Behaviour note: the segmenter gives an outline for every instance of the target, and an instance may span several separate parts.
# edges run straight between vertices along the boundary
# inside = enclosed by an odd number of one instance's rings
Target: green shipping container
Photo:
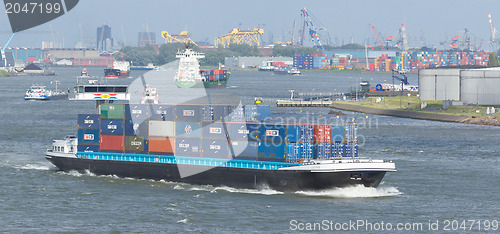
[[[124,113],[125,113],[124,109],[125,105],[123,104],[101,104],[100,107],[100,114],[102,119],[124,119]]]
[[[137,136],[125,136],[125,151],[140,152],[144,152],[146,142],[143,137]]]

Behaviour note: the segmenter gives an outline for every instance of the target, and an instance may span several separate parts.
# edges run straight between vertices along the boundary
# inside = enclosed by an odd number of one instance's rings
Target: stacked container
[[[77,133],[78,137],[78,142],[77,151],[88,152],[96,152],[100,151],[100,115],[96,114],[78,114],[78,123],[77,127],[78,129]]]

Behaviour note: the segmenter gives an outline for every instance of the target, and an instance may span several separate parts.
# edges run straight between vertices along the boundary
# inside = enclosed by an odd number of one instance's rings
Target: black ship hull
[[[384,171],[364,172],[349,171],[337,172],[315,172],[299,170],[269,170],[223,167],[213,167],[197,165],[182,165],[184,170],[189,170],[198,171],[205,168],[202,172],[185,177],[181,177],[177,164],[105,160],[83,159],[74,157],[67,157],[47,156],[46,158],[61,170],[66,171],[76,170],[83,173],[90,172],[99,175],[115,175],[121,177],[126,177],[142,179],[162,180],[202,185],[225,186],[241,188],[259,189],[268,186],[269,188],[281,191],[299,191],[320,190],[357,185],[363,185],[367,187],[377,187],[383,178],[386,172]]]

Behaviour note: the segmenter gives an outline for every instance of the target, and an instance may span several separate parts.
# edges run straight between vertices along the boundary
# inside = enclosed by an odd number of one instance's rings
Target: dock
[[[334,102],[330,100],[306,100],[308,101],[302,100],[277,100],[276,103],[277,107],[328,107]]]

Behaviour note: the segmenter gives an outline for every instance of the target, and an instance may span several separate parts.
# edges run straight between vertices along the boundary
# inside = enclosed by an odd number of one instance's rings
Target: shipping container
[[[93,130],[79,129],[78,132],[78,142],[79,144],[88,145],[99,145],[100,141],[100,130]]]
[[[78,117],[78,129],[94,129],[98,130],[100,127],[100,115],[98,114],[79,114]]]
[[[125,113],[124,108],[124,104],[101,104],[100,107],[100,114],[102,119],[116,119],[123,120],[124,118]]]
[[[258,113],[257,120],[261,122],[268,121],[270,116],[270,106],[264,105],[259,105],[257,109],[258,111]]]
[[[201,122],[202,118],[201,109],[202,109],[202,105],[176,105],[175,108],[176,117],[176,121],[182,121],[187,122],[185,121],[197,122]]]
[[[300,155],[301,148],[301,144],[299,143],[287,143],[286,160],[290,162],[298,162],[298,160],[300,159],[301,153]]]
[[[261,161],[285,161],[286,157],[286,144],[283,142],[279,143],[269,142],[259,142],[258,149],[258,160]]]
[[[245,105],[244,107],[245,121],[253,122],[258,121],[258,109],[256,105]]]
[[[314,125],[314,142],[331,142],[331,126],[329,125]]]
[[[260,124],[259,129],[258,137],[260,141],[277,142],[284,142],[285,140],[287,127],[286,125],[278,124]]]
[[[152,107],[152,111],[150,119],[153,120],[158,120],[173,121],[174,119],[174,107],[173,105],[159,104],[154,104],[156,105],[151,105]]]
[[[201,139],[197,138],[184,138],[180,137],[182,138],[176,138],[175,141],[175,155],[178,156],[200,156],[201,154]]]
[[[149,137],[148,141],[147,139],[147,144],[149,152],[154,153],[172,154],[174,153],[175,145],[175,140],[174,138],[160,137]]]
[[[98,145],[87,145],[79,144],[77,147],[77,151],[80,152],[99,152],[100,150],[100,146]]]
[[[331,141],[334,142],[343,142],[345,140],[344,127],[342,126],[331,126]]]
[[[258,150],[258,142],[256,141],[242,141],[232,140],[230,145],[231,149],[232,150],[230,152],[234,155],[233,158],[240,159],[244,159],[257,160]]]
[[[102,134],[109,135],[123,135],[124,133],[124,122],[123,120],[113,119],[102,119],[101,122],[101,130]]]
[[[226,119],[226,118],[229,114],[229,106],[225,105],[214,105],[213,108],[213,120],[216,121],[222,121]]]
[[[312,125],[300,125],[300,142],[306,143],[312,143],[314,139],[314,126]]]
[[[193,138],[201,138],[202,134],[201,123],[199,122],[175,122],[175,129],[176,137]]]
[[[226,139],[229,137],[227,136],[228,130],[228,123],[222,122],[215,122],[213,123],[203,123],[202,126],[202,135],[204,139]]]
[[[245,120],[245,118],[244,107],[241,105],[237,106],[228,106],[228,109],[229,115],[225,120],[225,121],[234,122],[244,122]]]
[[[299,158],[304,159],[312,159],[314,155],[314,147],[313,143],[301,143],[301,152],[300,150],[301,157]]]
[[[148,152],[148,140],[144,139],[144,137],[138,136],[125,136],[124,141],[125,141],[124,148],[125,146],[125,151],[130,152],[136,152],[141,153]]]
[[[352,151],[353,149],[353,143],[351,142],[347,143],[346,143],[342,146],[344,146],[343,155],[341,156],[346,157],[353,157]],[[357,143],[354,143],[354,157],[357,157],[358,155],[358,147]]]
[[[123,151],[124,149],[124,136],[122,135],[101,135],[100,149],[103,151]]]
[[[125,107],[125,119],[141,120],[145,120],[150,118],[152,110],[149,109],[153,107],[151,107],[147,104],[126,104]]]
[[[213,107],[210,105],[203,105],[201,111],[202,118],[202,122],[213,122],[214,120],[214,114]]]
[[[321,143],[315,143],[314,148],[314,158],[316,159],[320,159],[325,160],[330,158],[332,150],[331,149],[332,144],[331,143],[327,143],[323,142]]]
[[[291,143],[299,142],[300,140],[300,125],[287,125],[287,129],[286,142],[293,142]]]
[[[232,140],[243,140],[256,141],[258,138],[259,124],[245,123],[229,123],[229,138]]]
[[[148,126],[149,124],[148,133],[149,131],[149,136],[164,137],[175,137],[175,122],[171,121],[151,120],[150,120]]]
[[[150,134],[148,134],[149,124],[147,120],[141,121],[143,120],[125,120],[124,123],[124,131],[125,135],[133,135],[146,137]]]
[[[342,156],[344,153],[344,143],[340,142],[333,142],[335,143],[331,143],[331,153],[332,157],[342,157]]]
[[[203,139],[202,142],[202,156],[205,157],[228,159],[230,158],[229,147],[227,139]]]

